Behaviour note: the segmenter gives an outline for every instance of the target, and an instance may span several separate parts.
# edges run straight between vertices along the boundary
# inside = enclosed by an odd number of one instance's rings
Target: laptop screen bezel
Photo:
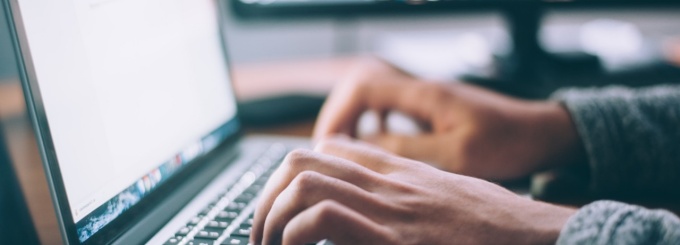
[[[13,44],[15,50],[20,78],[24,92],[27,110],[35,130],[35,135],[41,155],[46,176],[61,232],[63,240],[66,244],[94,244],[109,243],[122,234],[136,221],[135,214],[142,214],[158,205],[164,198],[169,193],[184,182],[183,179],[194,174],[202,167],[208,163],[207,158],[209,153],[194,160],[178,173],[174,175],[159,187],[94,234],[92,237],[81,243],[78,237],[76,226],[67,197],[66,192],[48,123],[46,114],[25,31],[18,0],[3,0],[3,8],[6,13]],[[234,144],[242,134],[240,116],[237,108],[233,118],[220,127],[233,123],[236,129],[234,133],[226,137],[215,150],[223,149]],[[222,1],[214,0],[216,4],[217,18],[219,28],[224,59],[228,70],[231,71],[224,35],[223,21],[224,21]],[[228,82],[233,91],[233,77],[230,72]]]

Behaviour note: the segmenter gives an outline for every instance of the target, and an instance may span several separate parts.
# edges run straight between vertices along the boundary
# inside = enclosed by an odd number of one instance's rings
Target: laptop
[[[242,132],[225,51],[220,10],[225,1],[207,0],[3,0],[15,40],[28,109],[33,122],[64,244],[247,244],[255,201],[267,179],[290,149],[310,146],[308,139],[273,137],[245,137]]]
[[[32,220],[25,202],[24,197],[8,152],[5,146],[5,139],[0,128],[0,244],[23,244],[30,245],[39,244],[37,235],[34,228]]]

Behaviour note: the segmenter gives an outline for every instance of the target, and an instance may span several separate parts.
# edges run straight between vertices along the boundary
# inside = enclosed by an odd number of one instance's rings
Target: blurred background
[[[445,12],[441,11],[405,15],[400,13],[384,14],[361,13],[355,14],[322,14],[272,18],[238,16],[233,10],[226,10],[224,26],[231,60],[234,65],[309,59],[320,59],[370,53],[385,53],[395,58],[408,57],[429,62],[437,62],[436,67],[421,68],[423,73],[431,73],[438,76],[454,73],[459,69],[455,63],[462,63],[461,56],[471,63],[483,63],[484,58],[467,56],[484,56],[483,52],[505,52],[508,47],[504,19],[500,11],[475,9],[470,11]],[[614,6],[610,7],[567,9],[561,8],[544,10],[543,27],[539,38],[548,50],[582,50],[607,56],[614,65],[648,61],[660,51],[665,41],[680,34],[678,9],[665,7],[638,8]],[[17,76],[15,60],[7,27],[6,13],[0,13],[0,52],[0,77],[5,81]],[[477,50],[463,54],[460,47],[471,43]]]
[[[226,11],[224,25],[230,58],[233,65],[242,65],[325,59],[363,54],[377,54],[419,75],[443,79],[450,79],[469,70],[479,69],[490,62],[490,55],[507,53],[510,47],[505,18],[501,11],[494,9],[475,8],[453,11],[392,11],[387,13],[345,10],[332,13],[305,9],[306,13],[270,14],[266,11],[257,12],[258,4],[250,4],[254,10],[255,14],[238,14],[239,9],[233,9],[237,4],[229,4]],[[539,39],[546,49],[552,51],[582,51],[601,56],[606,67],[613,69],[623,69],[660,59],[666,44],[680,34],[680,16],[677,9],[665,5],[640,8],[614,5],[592,7],[566,8],[559,7],[543,9]],[[13,80],[17,75],[15,59],[4,13],[0,13],[4,16],[0,20],[0,78],[4,81]],[[311,4],[317,1],[296,1]],[[229,0],[237,3],[242,0]],[[319,2],[334,2],[325,0]]]

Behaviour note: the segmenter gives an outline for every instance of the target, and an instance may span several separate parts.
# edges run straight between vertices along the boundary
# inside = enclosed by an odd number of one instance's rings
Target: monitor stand
[[[545,97],[547,92],[556,86],[558,82],[574,76],[581,76],[602,75],[604,71],[599,60],[596,56],[584,53],[548,53],[540,44],[539,37],[543,12],[540,6],[528,4],[504,9],[503,13],[506,23],[511,44],[510,54],[500,57],[495,57],[494,71],[488,76],[480,76],[472,75],[464,76],[463,80],[502,91],[522,97],[538,98]]]

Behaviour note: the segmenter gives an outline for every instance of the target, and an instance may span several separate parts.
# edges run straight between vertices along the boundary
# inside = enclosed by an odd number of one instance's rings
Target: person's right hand
[[[554,244],[567,221],[577,210],[571,208],[557,206],[521,197],[495,184],[475,178],[444,172],[422,163],[393,155],[373,146],[339,137],[318,142],[314,151],[296,150],[288,154],[279,167],[270,177],[259,199],[254,216],[250,242],[260,245],[292,245],[307,244],[326,239],[337,245],[386,244],[406,245],[417,244]]]
[[[383,117],[390,111],[399,111],[413,117],[425,126],[426,132],[415,136],[399,135],[384,131],[364,139],[397,154],[410,158],[427,162],[447,171],[493,180],[507,180],[525,176],[535,171],[560,164],[582,155],[580,141],[567,111],[558,102],[536,102],[515,99],[474,86],[460,83],[442,84],[423,82],[385,63],[376,60],[366,62],[333,90],[322,109],[315,128],[314,138],[318,140],[339,133],[356,136],[357,121],[364,111],[373,110]]]

